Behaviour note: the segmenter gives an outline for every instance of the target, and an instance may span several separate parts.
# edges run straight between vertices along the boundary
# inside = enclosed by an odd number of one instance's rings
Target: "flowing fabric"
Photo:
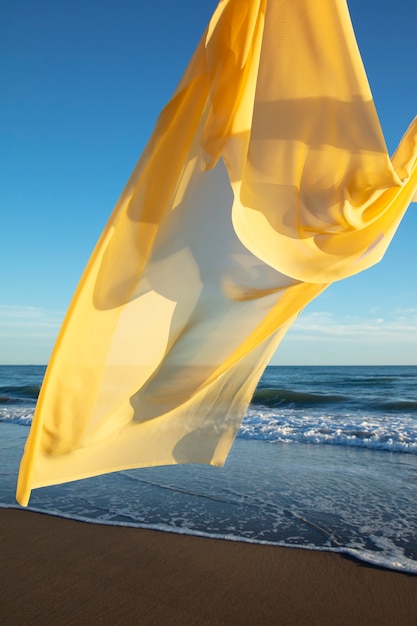
[[[175,94],[161,114],[153,134],[94,251],[72,301],[49,364],[21,465],[16,499],[27,505],[31,489],[127,468],[193,462],[223,465],[259,378],[289,326],[303,307],[332,283],[379,262],[417,188],[417,117],[391,160],[388,154],[344,0],[221,0]]]

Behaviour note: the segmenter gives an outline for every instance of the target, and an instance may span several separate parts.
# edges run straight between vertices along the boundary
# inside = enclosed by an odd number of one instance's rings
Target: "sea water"
[[[176,466],[131,470],[32,491],[29,509],[96,523],[134,526],[241,541],[343,552],[370,563],[417,574],[417,367],[294,367],[270,366],[264,373],[224,468],[196,465]],[[40,366],[0,366],[0,507],[13,507],[18,467],[45,369]]]

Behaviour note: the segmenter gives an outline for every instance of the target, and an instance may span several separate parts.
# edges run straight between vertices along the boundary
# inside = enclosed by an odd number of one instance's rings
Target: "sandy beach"
[[[0,561],[0,624],[138,624],[199,625],[212,624],[355,625],[388,624],[415,626],[417,613],[417,577],[372,567],[336,554],[298,549],[290,549],[217,540],[138,529],[98,525],[68,520],[22,510],[2,509],[0,513],[2,555]]]

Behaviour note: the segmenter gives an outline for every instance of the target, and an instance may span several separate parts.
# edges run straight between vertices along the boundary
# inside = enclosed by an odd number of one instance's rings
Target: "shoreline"
[[[152,530],[82,522],[21,509],[0,509],[2,556],[0,560],[0,621],[16,625],[32,623],[87,624],[183,624],[198,625],[221,624],[344,625],[395,624],[399,626],[414,625],[417,612],[417,576],[370,565],[343,554],[238,542]]]
[[[398,567],[392,566],[371,558],[361,557],[360,550],[355,551],[346,547],[333,548],[324,546],[315,546],[281,543],[265,540],[250,539],[243,536],[218,534],[189,529],[185,530],[178,527],[165,526],[161,524],[150,524],[130,523],[114,521],[104,521],[98,518],[73,515],[30,507],[26,508],[17,503],[13,505],[0,506],[0,511],[6,510],[21,511],[83,524],[90,524],[94,526],[111,526],[117,528],[129,528],[135,530],[177,535],[181,537],[194,537],[222,542],[228,542],[284,549],[335,554],[366,567],[417,577],[417,570],[407,569],[398,565]]]

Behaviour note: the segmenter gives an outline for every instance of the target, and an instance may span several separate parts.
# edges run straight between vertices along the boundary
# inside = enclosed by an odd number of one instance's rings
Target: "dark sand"
[[[38,624],[185,625],[225,624],[248,625],[363,625],[417,626],[417,577],[368,566],[337,554],[230,542],[146,530],[98,525],[67,520],[21,510],[2,509],[0,513],[1,544],[0,561],[0,625]]]

